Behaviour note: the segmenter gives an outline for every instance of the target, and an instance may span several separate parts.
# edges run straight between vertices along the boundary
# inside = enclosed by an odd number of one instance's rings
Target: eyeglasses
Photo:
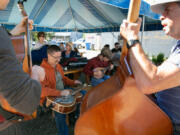
[[[44,35],[40,35],[39,37],[46,37]]]
[[[61,59],[61,56],[58,57],[57,55],[57,57],[52,55],[51,53],[50,56],[51,56],[55,59]]]

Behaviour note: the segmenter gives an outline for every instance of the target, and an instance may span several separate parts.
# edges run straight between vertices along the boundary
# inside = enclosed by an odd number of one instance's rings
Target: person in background
[[[75,56],[77,57],[81,57],[81,55],[78,49],[76,48],[78,47],[74,47]]]
[[[112,70],[113,68],[113,66],[110,61],[112,56],[111,50],[107,48],[103,48],[101,51],[101,52],[98,56],[91,59],[90,59],[86,65],[83,70],[83,74],[84,72],[86,76],[86,82],[89,83],[90,83],[90,79],[91,81],[91,85],[95,86],[102,82],[103,81],[109,78],[109,77],[105,75],[105,72],[109,70]]]
[[[64,43],[62,41],[59,46],[62,52],[65,51]]]
[[[65,90],[65,86],[72,86],[80,84],[83,84],[78,80],[72,80],[64,76],[64,72],[63,69],[59,63],[59,62],[61,58],[61,51],[59,47],[55,45],[50,45],[52,46],[48,46],[47,51],[47,59],[43,59],[43,61],[41,64],[41,66],[44,70],[45,71],[45,75],[44,79],[42,78],[43,81],[41,81],[42,88],[41,99],[41,103],[42,105],[45,101],[45,98],[48,96],[66,96],[70,94],[70,92],[69,90]],[[58,135],[68,135],[68,127],[66,123],[66,115],[55,112],[55,118],[56,124],[58,131]]]
[[[123,38],[127,40],[127,48],[129,49],[128,53],[131,67],[136,81],[137,86],[143,93],[148,94],[156,93],[156,99],[157,103],[162,110],[169,116],[172,121],[174,129],[174,135],[180,135],[180,24],[180,0],[156,0],[151,3],[151,9],[155,12],[161,14],[160,20],[163,26],[163,30],[167,35],[172,37],[177,40],[178,40],[177,44],[172,47],[171,53],[168,59],[164,61],[161,65],[157,66],[153,65],[151,61],[147,57],[142,48],[140,43],[138,34],[140,30],[141,23],[142,19],[138,19],[136,23],[131,23],[126,20],[123,21],[120,28],[120,33]]]
[[[119,65],[120,58],[121,54],[121,47],[119,43],[117,42],[113,45],[116,47],[111,50],[112,52],[112,62],[114,66],[114,70],[116,71],[116,70]]]
[[[64,51],[62,51],[62,59],[69,58],[77,57],[76,56],[76,52],[72,50],[73,44],[71,42],[67,42],[66,45],[66,50]]]
[[[33,113],[36,109],[39,104],[41,91],[41,87],[39,83],[39,79],[35,77],[34,79],[31,79],[30,76],[23,71],[22,66],[17,59],[14,50],[12,43],[10,39],[10,36],[15,36],[25,32],[26,26],[25,28],[25,24],[27,17],[24,17],[20,23],[12,30],[8,33],[3,27],[0,27],[0,42],[1,40],[0,47],[0,95],[0,103],[3,97],[11,106],[19,112],[25,114],[29,115]],[[21,130],[20,124],[16,124],[11,122],[12,118],[18,117],[18,115],[13,114],[8,118],[6,118],[8,112],[2,108],[4,107],[2,105],[0,108],[1,113],[0,114],[0,134],[3,135],[24,135]],[[9,0],[1,0],[0,3],[0,10],[4,10],[9,2]],[[29,29],[32,30],[33,26],[32,27],[33,21],[29,19]],[[32,72],[32,77],[35,75],[33,71]],[[3,16],[2,13],[1,16]],[[38,80],[33,80],[36,79]]]
[[[106,73],[106,69],[102,68],[95,68],[93,71],[93,77],[91,79],[91,84],[92,86],[96,86],[101,83],[110,78],[110,76],[105,74]]]
[[[35,50],[33,49],[38,49],[42,47],[42,46],[46,44],[45,37],[45,33],[43,32],[38,32],[38,35],[37,33],[38,40],[34,47],[31,49]]]
[[[117,42],[113,45],[116,47],[111,50],[113,52],[111,53],[121,52],[121,47],[119,43]]]
[[[110,45],[109,44],[105,44],[104,47],[105,48],[106,48],[110,49]]]

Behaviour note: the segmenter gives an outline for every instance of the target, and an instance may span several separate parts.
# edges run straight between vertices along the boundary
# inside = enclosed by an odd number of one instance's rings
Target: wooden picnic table
[[[73,80],[74,80],[78,79],[80,75],[83,70],[83,68],[78,68],[76,69],[69,69],[64,71],[64,75],[73,74]]]

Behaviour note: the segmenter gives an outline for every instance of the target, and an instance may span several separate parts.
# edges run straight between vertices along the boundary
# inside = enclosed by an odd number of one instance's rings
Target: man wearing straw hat
[[[158,66],[158,67],[154,65],[149,61],[144,52],[138,39],[139,39],[138,35],[140,28],[141,23],[141,19],[138,19],[137,23],[131,23],[126,20],[124,20],[121,26],[120,31],[121,35],[127,40],[127,47],[129,50],[128,54],[130,58],[130,63],[138,88],[146,94],[156,93],[157,103],[164,112],[169,116],[172,121],[174,128],[174,135],[180,135],[180,0],[158,0],[151,3],[151,9],[155,12],[161,14],[160,20],[163,26],[163,30],[165,34],[170,36],[177,40],[178,40],[177,44],[172,48],[171,53],[168,59],[164,61],[162,65]]]

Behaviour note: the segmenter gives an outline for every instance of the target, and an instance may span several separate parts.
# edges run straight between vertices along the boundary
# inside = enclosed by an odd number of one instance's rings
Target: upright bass
[[[128,51],[126,47],[126,41],[124,41],[122,53],[120,60],[120,65],[116,73],[108,80],[97,86],[89,91],[85,97],[83,102],[81,106],[81,116],[77,121],[75,127],[75,135],[172,135],[172,125],[170,120],[166,114],[155,104],[137,88],[135,80],[132,74],[131,69],[128,64],[127,55]],[[139,0],[131,0],[129,10],[128,17],[128,21],[132,22],[136,22],[139,14],[140,5],[141,1]]]
[[[17,41],[16,43],[22,43],[20,44],[16,44],[16,45],[14,44],[15,51],[17,56],[21,61],[22,59],[22,54],[24,51],[24,57],[22,62],[23,66],[23,68],[24,72],[29,73],[27,74],[31,75],[32,65],[31,57],[30,46],[29,48],[30,44],[30,35],[28,23],[28,19],[27,18],[25,25],[26,28],[24,38],[22,37],[24,36],[16,37]],[[16,114],[23,117],[23,120],[28,120],[32,119],[36,117],[36,111],[32,114],[31,115],[23,114],[19,112],[14,108],[10,106],[10,105],[7,101],[6,99],[2,98],[0,100],[1,100],[1,104],[2,108],[9,112]],[[26,17],[27,15],[26,11],[24,10],[23,1],[19,0],[18,3],[18,5],[23,17]],[[14,41],[13,41],[14,43],[16,42]],[[20,54],[17,54],[18,53]]]

